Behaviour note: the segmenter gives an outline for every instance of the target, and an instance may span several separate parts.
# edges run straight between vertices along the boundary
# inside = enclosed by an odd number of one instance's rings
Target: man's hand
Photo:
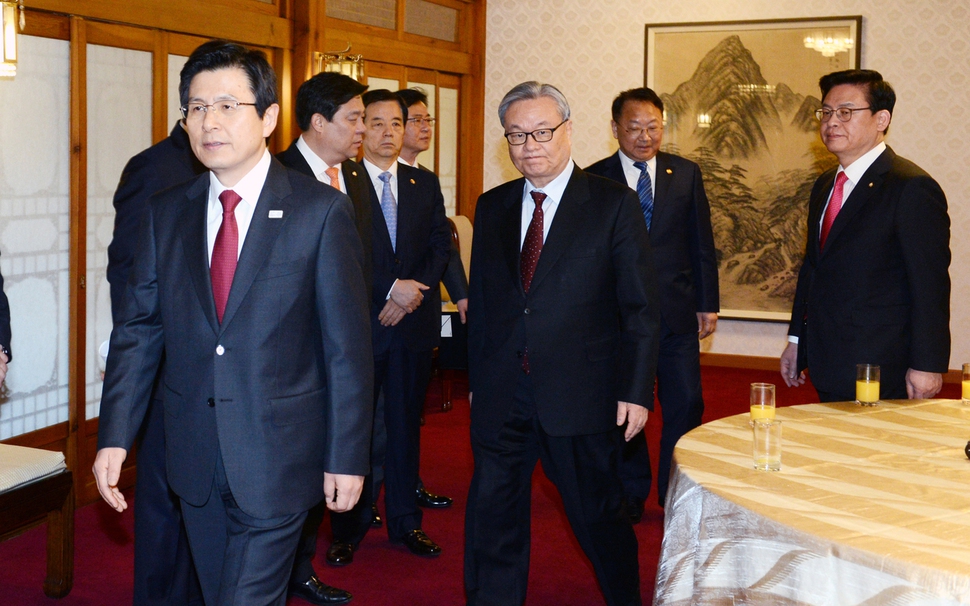
[[[114,509],[119,512],[123,512],[128,506],[123,495],[117,486],[120,478],[121,467],[127,456],[127,449],[112,447],[99,449],[93,467],[93,471],[99,492],[104,500]]]
[[[5,379],[7,372],[7,363],[9,360],[6,354],[0,351],[0,384],[2,384]],[[464,315],[462,312],[462,321],[464,324]],[[466,301],[466,309],[467,307],[467,299]]]
[[[806,379],[805,372],[797,373],[797,352],[798,348],[797,344],[789,342],[782,354],[780,360],[780,372],[783,379],[787,386],[791,387],[804,384]]]
[[[328,509],[335,512],[345,512],[351,510],[360,498],[362,492],[364,477],[352,475],[325,473],[324,484],[325,503]]]
[[[401,306],[395,303],[393,299],[388,299],[385,304],[385,306],[379,314],[379,320],[382,326],[393,326],[399,323],[407,313]]]
[[[703,312],[697,312],[698,326],[698,333],[699,339],[703,339],[709,336],[715,332],[718,318],[717,313]]]
[[[460,320],[462,324],[466,324],[466,317],[468,306],[468,299],[464,298],[456,302],[456,306],[459,312]]]
[[[422,291],[427,291],[429,287],[421,283],[414,280],[402,280],[398,279],[393,285],[390,294],[390,300],[392,300],[400,306],[409,314],[419,307],[423,300],[424,296]]]
[[[639,432],[643,429],[647,421],[649,412],[647,408],[642,406],[626,402],[618,401],[616,422],[617,426],[621,426],[626,422],[627,428],[624,434],[624,439],[628,442]]]
[[[932,398],[939,393],[943,384],[942,374],[920,371],[910,368],[906,374],[906,385],[908,398],[913,399],[927,399]]]

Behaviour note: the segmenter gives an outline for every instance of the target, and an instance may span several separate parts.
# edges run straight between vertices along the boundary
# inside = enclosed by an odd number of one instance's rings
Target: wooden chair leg
[[[60,509],[52,510],[47,517],[47,575],[43,586],[45,595],[52,598],[63,598],[71,591],[73,584],[74,560],[74,492],[72,487],[67,493]]]

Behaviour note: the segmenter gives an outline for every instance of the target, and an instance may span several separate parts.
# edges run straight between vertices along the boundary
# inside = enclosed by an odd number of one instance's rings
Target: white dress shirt
[[[296,142],[296,146],[307,162],[317,180],[327,185],[331,185],[330,178],[325,172],[331,167],[312,150],[301,135]],[[343,193],[347,194],[347,187],[342,172],[340,163],[334,166],[338,169],[339,190]]]
[[[211,171],[207,211],[207,236],[208,258],[211,266],[214,244],[223,219],[223,207],[219,197],[224,190],[230,189],[243,198],[236,207],[234,213],[238,229],[238,239],[237,260],[242,248],[260,195],[267,177],[271,162],[271,155],[266,149],[263,156],[255,166],[232,188],[225,187]]]
[[[520,251],[524,243],[525,239],[535,208],[535,203],[531,195],[531,191],[539,191],[546,194],[546,199],[542,202],[543,218],[543,243],[545,242],[555,215],[574,168],[574,164],[571,158],[568,165],[562,172],[543,188],[536,188],[527,178],[524,187],[521,219],[520,242]]]
[[[367,171],[378,198],[380,202],[384,183],[379,179],[379,175],[385,172],[390,172],[392,176],[389,182],[391,187],[391,191],[394,198],[395,204],[398,204],[398,186],[397,167],[398,163],[395,161],[386,171],[364,158],[363,164]]]
[[[622,150],[618,150],[618,154],[628,186],[635,191],[637,191],[637,185],[641,171],[633,165],[634,160],[625,155]],[[646,161],[647,168],[647,172],[650,178],[652,199],[656,200],[656,169],[657,163],[656,156]]]

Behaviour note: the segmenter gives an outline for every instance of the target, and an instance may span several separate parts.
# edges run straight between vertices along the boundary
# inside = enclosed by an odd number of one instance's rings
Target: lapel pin
[[[871,188],[874,187],[874,183],[872,182],[871,182],[867,185]]]
[[[357,173],[356,171],[352,171],[352,176],[357,177]]]
[[[410,178],[410,182],[413,186],[415,184],[415,180],[412,178],[411,180]]]
[[[666,172],[667,174],[671,174],[673,173],[672,169],[668,168],[667,170],[666,168]]]
[[[281,210],[270,210],[268,214],[268,218],[271,219],[279,219],[283,217],[283,211]]]

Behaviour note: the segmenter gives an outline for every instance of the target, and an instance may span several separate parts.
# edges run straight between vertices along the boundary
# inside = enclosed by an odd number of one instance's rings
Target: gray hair
[[[543,97],[548,97],[555,101],[558,107],[560,115],[563,121],[570,119],[570,109],[564,94],[552,85],[533,81],[528,81],[519,84],[512,88],[503,98],[499,106],[498,111],[500,121],[505,127],[505,116],[510,106],[516,102],[526,100],[534,100]]]

